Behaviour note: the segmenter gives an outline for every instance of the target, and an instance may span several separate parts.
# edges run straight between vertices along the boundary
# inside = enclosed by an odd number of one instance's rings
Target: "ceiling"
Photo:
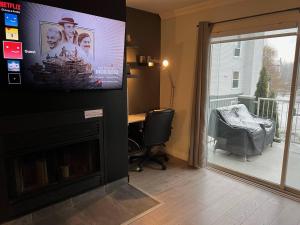
[[[155,13],[159,14],[178,9],[198,3],[208,2],[212,0],[126,0],[127,4],[127,6]]]
[[[127,6],[138,9],[150,12],[159,14],[162,18],[170,16],[175,13],[176,14],[180,14],[197,10],[197,11],[205,9],[210,8],[218,7],[234,3],[243,1],[247,1],[245,0],[126,0],[126,2]]]

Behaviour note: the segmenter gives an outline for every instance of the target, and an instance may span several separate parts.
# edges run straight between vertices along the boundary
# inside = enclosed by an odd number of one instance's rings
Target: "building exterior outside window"
[[[241,95],[253,96],[255,95],[256,87],[262,67],[263,59],[264,39],[259,40],[241,41],[213,44],[211,50],[210,93],[210,99],[223,98],[228,98],[237,97]],[[235,51],[239,53],[238,57],[234,56]],[[239,48],[239,51],[235,50]]]

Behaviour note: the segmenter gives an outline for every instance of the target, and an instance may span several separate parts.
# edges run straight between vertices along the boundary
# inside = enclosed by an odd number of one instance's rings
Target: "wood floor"
[[[146,167],[142,173],[130,172],[130,183],[147,192],[165,203],[150,213],[131,223],[135,225],[237,225],[241,224],[246,225],[300,225],[300,203],[291,200],[225,176],[210,170],[204,169],[199,170],[188,168],[184,162],[174,159],[169,162],[167,171],[156,170]]]

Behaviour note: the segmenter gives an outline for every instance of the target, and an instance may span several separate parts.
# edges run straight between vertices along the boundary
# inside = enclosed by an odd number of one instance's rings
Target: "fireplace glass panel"
[[[37,192],[56,185],[64,185],[70,182],[85,178],[100,172],[100,157],[99,140],[92,140],[61,147],[46,151],[32,153],[15,157],[16,158],[10,158],[7,165],[9,173],[9,190],[10,198],[14,199],[24,195]]]

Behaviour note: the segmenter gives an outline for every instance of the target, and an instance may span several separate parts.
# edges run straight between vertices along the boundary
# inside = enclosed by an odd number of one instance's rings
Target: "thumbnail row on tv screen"
[[[122,88],[124,55],[125,22],[68,10],[29,2],[22,1],[6,2],[0,1],[0,17],[1,28],[0,37],[2,40],[2,58],[0,66],[0,86],[3,88],[17,88],[52,89],[71,90],[96,89],[117,89]]]

